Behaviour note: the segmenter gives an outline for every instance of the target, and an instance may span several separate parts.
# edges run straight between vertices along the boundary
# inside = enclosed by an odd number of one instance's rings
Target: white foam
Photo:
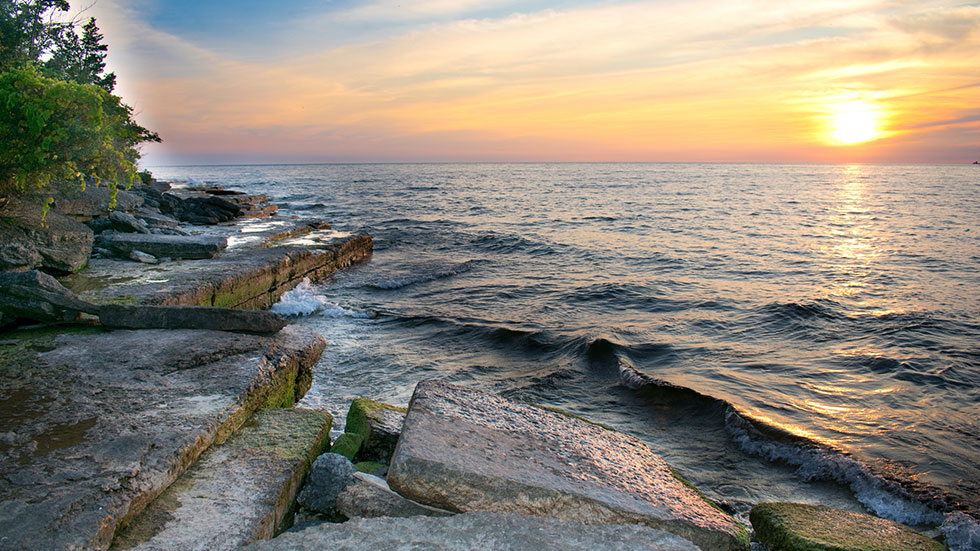
[[[940,530],[945,538],[945,543],[950,551],[976,551],[980,550],[980,522],[965,513],[960,512],[956,512],[946,516]]]
[[[767,439],[758,434],[751,425],[730,405],[726,414],[726,428],[736,443],[746,452],[763,457],[773,462],[781,461],[798,467],[797,474],[805,480],[832,480],[849,485],[857,499],[878,516],[911,525],[937,525],[943,521],[943,516],[927,505],[911,499],[899,485],[877,476],[864,464],[853,458],[825,449],[787,444]]]
[[[325,317],[338,318],[342,317],[361,318],[374,318],[374,313],[369,311],[356,308],[342,306],[330,301],[322,295],[317,293],[312,287],[308,278],[304,278],[302,282],[293,289],[282,295],[279,301],[269,309],[273,312],[285,316],[307,316],[317,313]]]

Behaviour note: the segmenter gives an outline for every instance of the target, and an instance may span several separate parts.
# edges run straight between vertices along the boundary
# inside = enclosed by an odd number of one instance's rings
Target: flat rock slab
[[[369,234],[358,234],[333,242],[329,247],[318,249],[288,246],[231,251],[209,260],[188,260],[155,265],[147,265],[108,259],[93,259],[85,271],[65,279],[63,283],[82,298],[97,303],[138,303],[152,305],[189,305],[254,309],[263,310],[275,303],[282,294],[296,286],[305,278],[316,281],[326,277],[337,270],[369,257],[374,246]]]
[[[99,320],[105,326],[115,328],[140,329],[207,329],[258,334],[269,334],[277,332],[287,325],[286,321],[273,312],[258,310],[245,310],[196,306],[144,306],[104,305],[99,308]]]
[[[296,494],[312,462],[327,444],[332,419],[329,413],[314,410],[269,408],[259,411],[237,432],[222,444],[206,450],[196,463],[139,515],[114,541],[111,549],[135,549],[141,551],[234,551],[253,541],[271,538],[290,524]]]
[[[760,541],[774,551],[942,551],[946,549],[944,545],[921,534],[902,524],[861,513],[827,507],[794,503],[765,503],[757,505],[751,510],[750,519]]]
[[[468,513],[447,517],[378,518],[357,518],[341,524],[325,523],[296,532],[289,532],[267,542],[259,542],[246,547],[250,551],[372,551],[383,550],[471,551],[477,549],[500,551],[594,551],[598,549],[613,549],[621,551],[697,551],[698,547],[686,540],[670,533],[642,526],[596,526],[575,522],[510,514],[484,513]]]
[[[603,524],[640,524],[674,533],[709,550],[748,549],[748,541],[744,528],[674,477],[669,466],[638,439],[578,419],[487,393],[432,380],[417,384],[387,476],[388,484],[401,495],[432,506],[459,512],[478,511],[511,512]]]
[[[209,445],[223,441],[261,406],[288,403],[308,389],[312,368],[326,343],[317,333],[290,325],[273,337],[200,330],[107,331],[96,329],[74,329],[72,334],[14,331],[4,336],[18,343],[2,346],[0,360],[0,549],[107,549],[118,527],[125,524],[174,481]]]
[[[91,314],[99,313],[98,307],[82,300],[63,286],[53,276],[34,270],[22,272],[0,272],[0,310],[5,317],[27,319],[45,322],[60,321],[70,321],[78,318],[81,311]]]
[[[99,245],[127,259],[132,251],[140,251],[158,258],[187,259],[207,259],[212,258],[227,247],[227,239],[221,237],[170,235],[135,233],[104,233],[99,236]]]

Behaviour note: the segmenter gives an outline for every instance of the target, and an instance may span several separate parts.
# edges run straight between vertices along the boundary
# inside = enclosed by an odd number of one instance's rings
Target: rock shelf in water
[[[404,496],[424,504],[459,512],[482,511],[519,513],[601,524],[638,524],[671,532],[709,550],[748,550],[746,529],[675,477],[670,467],[638,439],[565,415],[510,400],[493,394],[431,380],[417,384],[386,479],[393,489]]]

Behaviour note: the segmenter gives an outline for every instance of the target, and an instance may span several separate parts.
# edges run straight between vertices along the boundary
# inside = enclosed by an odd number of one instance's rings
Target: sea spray
[[[360,309],[342,306],[330,301],[323,294],[318,294],[311,284],[308,278],[304,278],[302,282],[293,289],[282,295],[281,299],[269,310],[283,316],[308,316],[314,314],[318,314],[325,317],[371,318],[375,316],[374,312]]]

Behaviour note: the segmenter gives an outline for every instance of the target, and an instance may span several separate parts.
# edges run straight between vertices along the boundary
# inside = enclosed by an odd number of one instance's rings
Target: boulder
[[[192,197],[182,201],[177,213],[180,220],[196,224],[214,224],[229,221],[241,215],[245,209],[241,206],[229,201],[216,197]]]
[[[347,518],[362,517],[401,517],[424,516],[450,516],[452,512],[424,505],[405,498],[392,491],[384,479],[361,472],[355,472],[353,476],[356,480],[341,491],[336,500],[336,510]]]
[[[642,526],[597,526],[574,522],[511,514],[469,513],[447,517],[380,518],[356,518],[342,524],[324,523],[299,531],[286,533],[270,541],[257,542],[245,548],[249,551],[360,551],[424,549],[428,551],[470,551],[477,549],[500,551],[592,551],[606,549],[621,551],[697,551],[699,547],[675,535]]]
[[[288,323],[275,313],[258,310],[245,310],[196,306],[155,306],[133,305],[102,305],[98,310],[99,320],[105,327],[129,329],[208,329],[243,333],[262,334],[273,334],[285,327]]]
[[[749,548],[746,529],[675,477],[670,466],[638,439],[582,420],[487,393],[429,379],[417,384],[388,473],[388,483],[399,494],[428,505],[459,512],[479,511],[514,512],[599,524],[639,524],[671,532],[710,550],[744,550]]]
[[[146,234],[150,233],[149,229],[146,224],[131,215],[121,211],[116,210],[111,212],[108,217],[112,224],[112,228],[120,232],[129,233],[141,233]]]
[[[344,489],[355,481],[354,474],[356,470],[353,464],[345,457],[332,453],[324,453],[315,460],[310,471],[309,478],[298,497],[299,504],[308,509],[327,514],[332,513],[336,505],[337,498]]]
[[[101,186],[87,185],[84,191],[68,192],[55,198],[55,202],[52,208],[57,212],[80,221],[84,221],[109,214],[109,207],[111,199],[111,192],[108,188]],[[129,212],[135,210],[143,203],[143,199],[137,194],[119,188],[116,195],[116,203],[113,210]]]
[[[148,264],[155,264],[159,263],[159,260],[153,256],[138,250],[135,250],[130,252],[129,258],[135,261]]]
[[[954,512],[946,516],[940,530],[944,537],[946,543],[950,549],[963,550],[980,550],[980,522],[968,514],[961,512]]]
[[[352,402],[347,415],[345,432],[358,434],[362,437],[363,443],[357,457],[362,460],[378,461],[386,463],[390,460],[398,441],[407,408],[394,406],[365,398],[356,398]]]
[[[0,211],[0,270],[27,270],[37,268],[56,273],[72,273],[81,269],[87,264],[92,247],[94,236],[92,230],[83,224],[51,210],[45,214],[43,205],[10,198]]]
[[[764,503],[754,506],[750,513],[750,519],[759,540],[770,549],[780,551],[929,551],[944,551],[946,546],[901,524],[862,513],[821,506],[792,503]]]
[[[24,272],[0,272],[0,311],[5,319],[25,319],[43,322],[71,321],[77,319],[81,312],[93,314],[98,313],[98,307],[81,299],[63,286],[52,276],[32,270]]]
[[[112,233],[99,235],[99,243],[101,247],[108,249],[125,258],[135,249],[160,258],[199,259],[212,258],[227,247],[227,238],[218,237],[142,234]]]

